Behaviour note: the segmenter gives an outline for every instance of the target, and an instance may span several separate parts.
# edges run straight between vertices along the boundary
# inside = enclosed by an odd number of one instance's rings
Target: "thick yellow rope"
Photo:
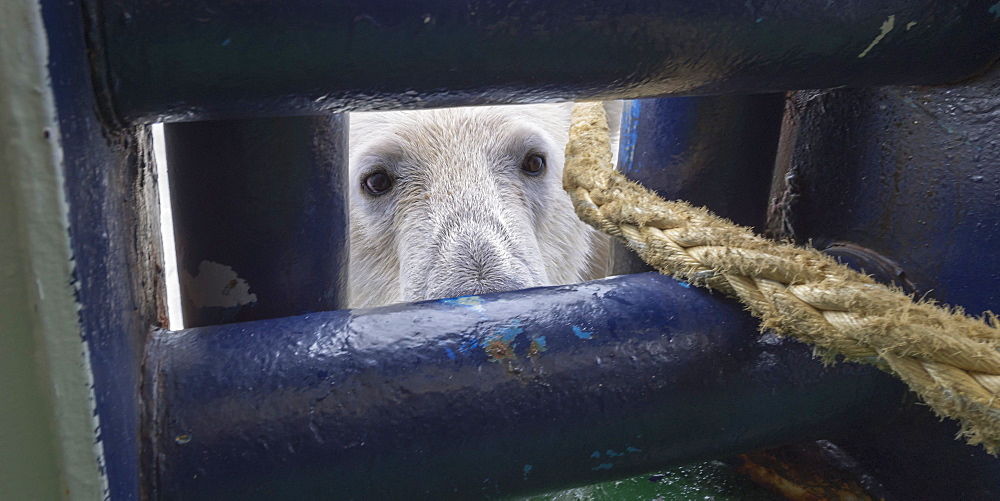
[[[957,419],[969,444],[982,444],[992,455],[1000,451],[1000,334],[994,314],[977,319],[966,316],[960,309],[950,309],[914,299],[878,283],[817,251],[768,240],[698,207],[679,201],[667,201],[621,175],[612,167],[606,118],[600,103],[581,103],[574,108],[563,182],[581,219],[622,241],[662,273],[738,297],[754,315],[762,320],[761,326],[815,345],[829,360],[839,354],[852,361],[872,363],[897,375],[940,415]]]

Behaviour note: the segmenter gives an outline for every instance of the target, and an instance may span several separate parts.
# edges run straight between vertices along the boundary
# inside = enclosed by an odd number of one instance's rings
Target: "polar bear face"
[[[352,307],[370,307],[396,302],[460,296],[576,282],[604,275],[607,241],[575,216],[569,197],[562,189],[562,175],[571,104],[534,105],[461,108],[420,111],[357,113],[350,116],[350,294]]]

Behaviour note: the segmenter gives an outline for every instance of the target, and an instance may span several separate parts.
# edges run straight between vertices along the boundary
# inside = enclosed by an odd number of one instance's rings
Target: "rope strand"
[[[580,103],[574,107],[563,182],[581,219],[608,234],[620,239],[648,263],[664,274],[738,297],[753,315],[761,319],[761,329],[770,329],[819,347],[828,360],[839,354],[852,361],[870,363],[894,373],[909,385],[938,415],[960,420],[962,434],[971,445],[980,444],[992,455],[1000,450],[1000,333],[990,312],[978,319],[965,316],[963,311],[916,300],[854,271],[818,251],[770,241],[705,210],[680,201],[666,201],[613,170],[607,124],[601,103]]]

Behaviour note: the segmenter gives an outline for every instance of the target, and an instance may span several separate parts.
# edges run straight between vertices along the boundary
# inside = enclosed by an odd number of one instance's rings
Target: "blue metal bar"
[[[596,98],[767,92],[790,89],[897,84],[937,84],[955,81],[980,72],[1000,55],[1000,29],[994,0],[846,0],[832,4],[826,0],[744,0],[592,2],[557,0],[511,2],[426,0],[316,1],[213,0],[194,2],[135,0],[85,0],[93,28],[89,36],[99,89],[104,89],[109,115],[124,122],[185,120],[267,114],[309,114],[323,111],[537,101],[556,98]]]
[[[158,333],[148,352],[146,364],[155,465],[148,473],[156,499],[375,499],[495,497],[536,492],[636,474],[692,460],[725,456],[769,445],[876,430],[896,413],[904,393],[902,386],[873,368],[854,365],[822,366],[804,345],[756,333],[756,323],[734,302],[652,272],[567,286],[322,314]]]
[[[1000,308],[1000,203],[1000,171],[996,168],[1000,157],[1000,96],[1000,68],[995,68],[990,74],[961,86],[816,91],[793,93],[780,149],[772,226],[776,234],[824,246],[847,240],[865,253],[891,256],[895,264],[875,268],[896,268],[898,278],[911,280],[930,297],[962,307],[973,313]],[[880,434],[850,444],[850,450],[901,499],[1000,499],[1000,461],[953,438],[958,430],[954,421],[939,422],[925,406],[915,406],[900,422]]]
[[[346,176],[346,114],[318,117],[296,117],[166,124],[165,131],[183,309],[187,327],[278,317],[340,308],[346,304],[348,230]]]
[[[766,219],[771,180],[784,106],[784,94],[763,94],[628,100],[624,109],[619,150],[619,169],[630,178],[653,190],[666,199],[682,199],[710,210],[739,224],[761,230]],[[615,241],[613,274],[633,273],[652,269],[619,243]]]
[[[141,499],[140,470],[141,411],[140,394],[143,352],[151,327],[165,324],[161,249],[159,244],[157,182],[153,168],[151,136],[145,126],[109,132],[98,115],[79,5],[67,1],[43,0],[38,3],[45,26],[48,54],[27,54],[23,57],[48,56],[35,63],[48,69],[59,131],[30,131],[60,144],[66,202],[66,217],[75,267],[73,285],[79,305],[77,320],[84,344],[93,381],[79,380],[80,391],[90,384],[96,413],[64,417],[97,424],[93,444],[77,442],[53,445],[93,449],[102,470],[93,474],[107,478],[106,495],[115,500]],[[70,349],[73,332],[66,332],[67,342],[61,349]],[[59,221],[63,214],[46,214],[44,218]],[[4,23],[25,22],[17,19],[3,19]]]

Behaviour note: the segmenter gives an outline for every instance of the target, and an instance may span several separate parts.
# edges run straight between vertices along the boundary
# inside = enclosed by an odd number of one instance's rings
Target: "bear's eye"
[[[379,170],[367,175],[362,181],[362,186],[367,193],[373,196],[378,196],[387,193],[393,186],[394,182],[391,176],[384,171]]]
[[[525,157],[521,165],[521,169],[526,175],[536,176],[540,175],[543,171],[546,165],[544,156],[537,154],[530,154]]]

